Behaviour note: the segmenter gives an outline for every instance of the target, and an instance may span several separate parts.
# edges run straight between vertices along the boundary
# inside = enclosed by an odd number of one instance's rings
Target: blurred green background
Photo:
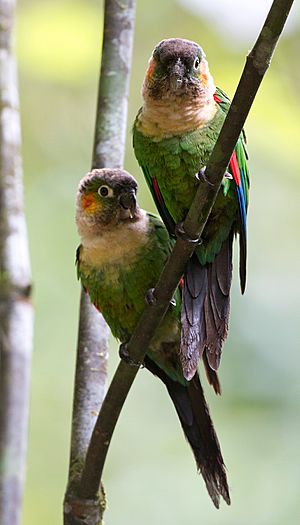
[[[252,186],[249,216],[249,277],[245,297],[239,295],[237,272],[233,288],[230,333],[224,353],[221,370],[223,397],[218,399],[206,388],[207,395],[226,461],[232,496],[232,506],[216,512],[209,499],[164,388],[144,370],[140,372],[128,399],[112,443],[104,478],[109,504],[105,517],[106,524],[203,523],[210,525],[278,525],[299,523],[300,450],[299,333],[299,204],[300,188],[299,25],[294,24],[281,41],[247,122]],[[23,525],[54,525],[62,522],[62,503],[67,477],[73,380],[77,331],[79,287],[75,277],[74,254],[78,241],[74,221],[74,201],[78,181],[90,168],[98,77],[100,41],[103,23],[101,1],[20,0],[18,4],[17,47],[22,118],[26,205],[34,284],[35,326],[28,468]],[[164,37],[178,36],[196,40],[204,47],[215,82],[232,96],[244,63],[245,55],[253,43],[255,32],[245,38],[236,38],[235,24],[247,24],[249,20],[238,2],[230,1],[225,6],[232,22],[221,32],[212,16],[208,17],[190,1],[154,0],[138,2],[130,95],[126,159],[125,166],[140,181],[139,200],[142,206],[153,211],[152,202],[132,152],[130,128],[141,101],[140,90],[148,58],[155,44]],[[112,340],[109,367],[111,375],[117,363],[116,345]],[[220,0],[211,0],[210,4],[220,7]]]

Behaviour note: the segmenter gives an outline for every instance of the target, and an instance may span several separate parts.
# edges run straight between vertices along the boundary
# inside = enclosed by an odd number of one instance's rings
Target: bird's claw
[[[177,304],[176,301],[175,297],[173,297],[170,302],[170,305],[176,307]]]
[[[144,363],[142,362],[137,362],[131,359],[128,349],[128,344],[126,343],[121,343],[119,347],[119,357],[126,363],[131,366],[142,368],[144,367]]]
[[[157,299],[154,293],[155,291],[155,289],[154,288],[150,288],[146,293],[145,298],[146,303],[150,305],[151,306],[157,303]],[[176,301],[175,297],[173,297],[170,302],[170,305],[175,306],[176,306]]]
[[[145,300],[147,304],[152,306],[152,305],[156,304],[157,300],[157,299],[154,293],[155,289],[154,288],[150,288],[146,293],[145,298]]]
[[[121,359],[127,362],[130,357],[129,354],[128,347],[127,343],[121,343],[119,347],[119,355]]]
[[[190,237],[187,233],[184,228],[184,224],[182,221],[175,226],[175,233],[177,237],[182,239],[192,244],[199,245],[201,245],[203,241],[202,241],[201,237],[193,238]]]
[[[213,186],[213,185],[207,178],[205,174],[206,168],[206,166],[204,166],[204,167],[200,169],[198,173],[196,173],[195,178],[200,182],[206,183],[211,186]]]

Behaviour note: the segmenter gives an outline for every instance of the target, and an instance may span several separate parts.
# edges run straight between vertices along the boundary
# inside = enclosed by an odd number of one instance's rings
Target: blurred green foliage
[[[300,127],[298,50],[300,33],[299,29],[281,41],[247,123],[252,181],[251,202],[249,214],[249,273],[247,291],[243,298],[239,295],[237,274],[232,295],[231,328],[221,367],[223,396],[217,400],[206,387],[207,394],[227,465],[232,495],[232,506],[216,511],[209,500],[201,478],[196,474],[193,459],[164,388],[144,370],[140,372],[125,407],[113,441],[105,473],[109,507],[105,517],[106,523],[163,524],[204,522],[208,525],[277,525],[298,523],[300,516],[298,500],[300,479],[299,424],[299,261]],[[26,205],[34,281],[35,329],[29,450],[24,525],[53,525],[61,522],[63,497],[67,475],[72,397],[77,329],[79,289],[75,274],[74,255],[78,240],[74,223],[74,201],[78,181],[90,167],[98,80],[100,39],[103,24],[102,3],[94,1],[20,0],[18,9],[17,44],[20,78]],[[204,47],[216,82],[232,96],[244,63],[247,50],[243,45],[234,47],[219,36],[213,28],[171,0],[138,2],[132,77],[130,91],[126,167],[140,182],[139,199],[141,206],[153,211],[153,204],[132,152],[130,128],[140,103],[140,89],[149,56],[155,44],[163,38],[177,36],[196,40]],[[111,342],[110,373],[117,363],[116,344]]]

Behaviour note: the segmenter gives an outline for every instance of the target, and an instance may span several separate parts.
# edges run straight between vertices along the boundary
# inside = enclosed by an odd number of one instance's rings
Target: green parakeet
[[[175,38],[161,41],[154,49],[142,88],[143,104],[135,120],[133,131],[133,144],[136,157],[143,171],[157,207],[170,234],[178,233],[185,234],[177,225],[184,220],[199,186],[206,181],[205,168],[223,123],[230,104],[229,99],[220,89],[216,89],[203,51],[198,44],[187,40]],[[243,294],[246,280],[246,220],[249,180],[244,133],[239,139],[222,183],[221,189],[202,235],[202,244],[198,247],[188,263],[184,277],[182,316],[182,329],[180,355],[185,378],[191,379],[196,371],[198,362],[201,356],[207,367],[217,371],[220,362],[222,346],[227,335],[228,327],[232,270],[232,241],[235,234],[239,234],[240,246],[240,281]]]
[[[92,302],[102,313],[114,336],[124,344],[128,341],[144,309],[146,292],[155,286],[159,276],[172,248],[172,242],[164,225],[159,219],[139,208],[136,203],[137,184],[134,178],[123,170],[95,169],[81,180],[77,197],[76,220],[81,243],[77,251],[77,265],[78,275],[84,288],[89,294]],[[161,379],[165,385],[175,407],[185,435],[193,451],[198,468],[202,475],[215,506],[219,506],[220,494],[229,505],[230,500],[224,464],[219,444],[204,396],[198,372],[190,382],[184,378],[179,358],[181,323],[180,319],[181,301],[179,288],[170,306],[147,351],[144,363],[146,368]],[[215,371],[212,383],[219,384]]]

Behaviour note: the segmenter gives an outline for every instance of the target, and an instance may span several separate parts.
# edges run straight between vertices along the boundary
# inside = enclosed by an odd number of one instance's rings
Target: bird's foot
[[[213,185],[208,179],[205,174],[206,168],[206,166],[204,166],[204,167],[200,169],[198,173],[196,173],[195,177],[199,183],[200,182],[207,183],[208,185],[213,186]]]
[[[230,180],[234,179],[233,178],[232,174],[227,171],[226,171],[224,175],[224,177]]]
[[[155,305],[157,301],[157,299],[154,293],[155,289],[154,288],[150,288],[146,293],[145,298],[146,303],[151,306]]]
[[[154,293],[155,291],[155,289],[154,288],[150,288],[146,293],[145,298],[146,305],[147,304],[151,306],[155,305],[157,301],[157,299]],[[173,297],[170,302],[170,305],[175,306],[176,306],[176,301],[175,297]]]
[[[144,363],[142,362],[137,362],[132,359],[128,350],[128,344],[126,343],[121,343],[121,344],[119,347],[119,355],[122,360],[129,365],[132,366],[140,368],[140,367],[143,368],[144,367]]]
[[[188,242],[192,244],[199,245],[201,245],[203,241],[201,237],[193,238],[190,237],[187,233],[184,228],[184,224],[182,221],[175,226],[175,233],[177,237]]]

